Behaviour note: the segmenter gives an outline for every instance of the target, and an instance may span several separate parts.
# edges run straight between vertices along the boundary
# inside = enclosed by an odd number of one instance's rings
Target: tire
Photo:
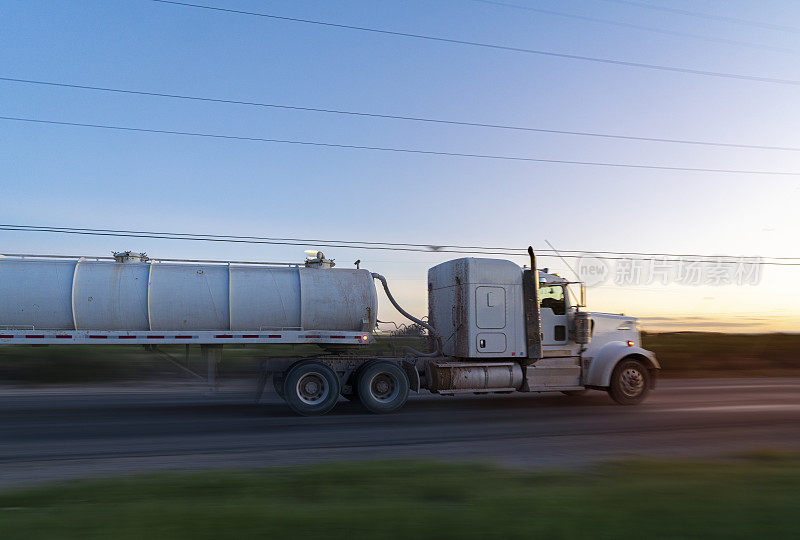
[[[356,403],[360,403],[361,399],[358,390],[358,382],[359,382],[361,373],[363,373],[364,369],[378,361],[374,359],[366,362],[358,367],[353,373],[351,379],[353,388],[352,389],[352,393],[346,397],[352,402]]]
[[[622,405],[635,405],[641,403],[645,398],[649,390],[650,384],[650,375],[648,370],[641,362],[631,359],[624,359],[617,364],[612,373],[609,390],[609,394],[613,400]]]
[[[304,416],[322,415],[330,411],[337,403],[340,393],[340,380],[334,371],[323,363],[311,361],[305,361],[296,364],[290,368],[284,379],[283,386],[283,397],[294,412]]]
[[[409,383],[408,378],[404,370],[396,364],[384,361],[375,361],[366,365],[361,369],[357,379],[356,392],[359,400],[366,409],[374,413],[387,413],[395,411],[404,405],[408,397],[409,391]]]

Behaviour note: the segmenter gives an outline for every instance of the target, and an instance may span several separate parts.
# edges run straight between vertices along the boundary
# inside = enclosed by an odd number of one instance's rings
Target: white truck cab
[[[439,264],[429,270],[429,320],[441,339],[443,359],[432,359],[426,362],[425,377],[430,390],[441,393],[506,391],[510,389],[538,392],[549,391],[576,392],[591,388],[608,390],[616,401],[627,404],[638,403],[654,385],[658,363],[653,353],[642,349],[637,320],[630,316],[582,311],[582,301],[576,301],[568,288],[573,282],[544,270],[532,271],[507,260],[471,258],[462,258]]]

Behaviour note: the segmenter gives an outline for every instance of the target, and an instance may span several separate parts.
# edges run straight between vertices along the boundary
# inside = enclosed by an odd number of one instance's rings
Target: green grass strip
[[[69,482],[0,492],[0,536],[4,539],[113,539],[308,538],[403,538],[720,538],[791,537],[797,535],[800,498],[800,456],[766,452],[738,459],[711,463],[648,461],[619,461],[579,472],[529,472],[478,464],[449,464],[427,461],[342,463],[245,471],[174,473]]]

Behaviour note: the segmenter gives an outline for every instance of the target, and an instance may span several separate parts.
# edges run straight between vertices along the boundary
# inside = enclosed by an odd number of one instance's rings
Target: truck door
[[[539,293],[541,320],[541,325],[543,338],[542,342],[542,346],[565,345],[568,339],[567,330],[568,326],[567,313],[567,309],[564,286],[558,285],[541,285],[539,289]]]
[[[572,390],[581,388],[581,373],[580,358],[575,355],[568,341],[568,327],[567,304],[565,286],[561,285],[546,284],[540,286],[539,291],[543,353],[542,358],[527,368],[525,388],[530,391]]]

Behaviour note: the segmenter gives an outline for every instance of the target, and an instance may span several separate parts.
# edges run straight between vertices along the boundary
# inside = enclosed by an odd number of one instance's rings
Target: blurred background
[[[526,247],[534,246],[541,267],[588,284],[588,310],[638,316],[644,344],[662,362],[662,379],[649,401],[639,408],[613,407],[605,394],[438,398],[421,394],[396,416],[366,416],[356,403],[343,403],[329,418],[292,417],[268,384],[260,405],[252,402],[262,360],[323,352],[313,346],[226,346],[215,393],[197,373],[205,369],[198,350],[181,347],[0,347],[0,525],[6,537],[242,537],[303,532],[334,537],[459,536],[463,537],[712,536],[792,535],[792,510],[799,501],[800,339],[800,220],[796,219],[800,193],[800,5],[792,1],[686,0],[469,0],[131,1],[1,0],[0,10],[0,253],[99,256],[130,249],[153,257],[303,263],[305,249],[320,249],[340,267],[360,266],[386,276],[399,303],[416,316],[427,315],[427,269],[460,256],[487,256],[527,263]],[[417,328],[397,331],[403,320],[380,293],[378,353],[422,343]]]

